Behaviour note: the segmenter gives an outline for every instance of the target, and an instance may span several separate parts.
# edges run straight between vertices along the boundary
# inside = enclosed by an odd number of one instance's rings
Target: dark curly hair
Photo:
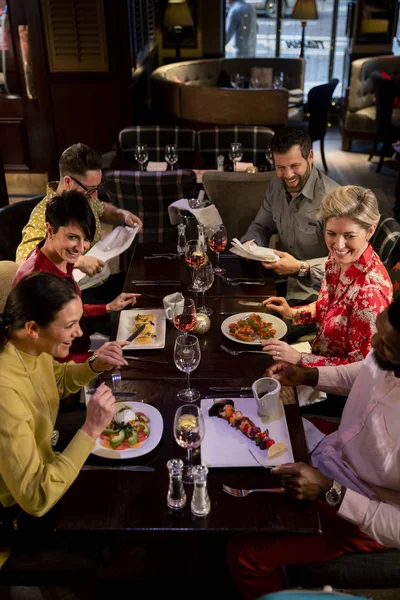
[[[291,127],[287,127],[282,130],[277,132],[272,138],[270,142],[270,149],[273,154],[286,154],[293,146],[298,145],[300,146],[301,154],[304,159],[308,159],[312,146],[311,137],[305,132],[299,129]]]

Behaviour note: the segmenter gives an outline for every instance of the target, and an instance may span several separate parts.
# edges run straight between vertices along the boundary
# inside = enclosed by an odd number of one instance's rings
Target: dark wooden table
[[[180,402],[176,397],[176,392],[184,386],[183,376],[175,367],[172,356],[173,341],[179,332],[168,322],[165,349],[148,351],[135,351],[135,355],[160,360],[168,360],[168,365],[141,361],[131,361],[128,367],[122,370],[121,389],[138,392],[133,398],[136,402],[142,400],[158,408],[164,420],[163,436],[158,446],[151,452],[139,458],[120,461],[112,461],[91,455],[87,462],[100,465],[137,464],[154,466],[155,472],[91,471],[81,472],[56,509],[56,529],[61,532],[102,532],[111,534],[184,532],[247,533],[315,534],[320,532],[317,504],[313,502],[300,502],[287,495],[254,494],[242,499],[230,497],[222,491],[222,483],[237,487],[275,487],[279,481],[262,468],[210,468],[208,478],[208,487],[211,503],[211,513],[205,518],[195,518],[190,511],[191,486],[186,486],[189,501],[183,510],[173,511],[167,507],[168,474],[166,463],[171,457],[185,457],[185,451],[176,444],[173,435],[173,417]],[[273,278],[267,274],[265,286],[232,288],[220,282],[207,293],[207,304],[215,311],[211,318],[212,326],[208,333],[199,337],[202,353],[201,365],[192,373],[193,386],[200,390],[202,396],[211,395],[209,385],[249,385],[264,372],[270,361],[268,356],[249,354],[232,356],[222,351],[219,344],[230,344],[220,331],[220,324],[225,317],[217,314],[221,311],[244,312],[248,310],[237,303],[239,296],[261,298],[274,292]],[[134,255],[127,277],[125,291],[132,290],[131,279],[178,279],[185,282],[190,280],[189,269],[178,260],[146,260],[142,257],[152,251],[148,246],[140,246]],[[307,452],[299,407],[295,401],[284,406],[295,459],[307,461]],[[84,420],[86,411],[82,408],[59,415],[60,447],[64,446]],[[175,290],[162,286],[142,289],[153,298],[141,298],[138,307],[161,307],[161,297]],[[232,275],[254,268],[253,262],[230,259],[220,261]],[[200,459],[199,453],[194,455],[194,463]],[[231,343],[238,348],[244,349],[244,345]]]

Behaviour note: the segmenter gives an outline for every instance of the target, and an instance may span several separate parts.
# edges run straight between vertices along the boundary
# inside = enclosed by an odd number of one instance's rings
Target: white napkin
[[[311,454],[323,438],[326,437],[312,422],[307,419],[306,420],[303,416],[302,420],[309,454]]]
[[[251,162],[245,163],[247,162],[236,162],[236,167],[235,165],[236,171],[237,172],[246,172],[247,168],[252,167],[255,165]]]
[[[138,227],[136,224],[133,228],[123,226],[119,226],[114,229],[104,238],[95,244],[86,254],[86,256],[93,256],[103,261],[105,265],[100,273],[90,277],[78,269],[74,269],[74,277],[80,288],[82,290],[95,286],[105,280],[110,274],[110,270],[108,265],[108,261],[122,253],[130,247],[138,231]]]
[[[159,162],[153,161],[149,161],[147,164],[147,168],[145,169],[149,172],[164,171],[166,171],[168,166],[167,162],[163,161]]]
[[[234,238],[231,243],[233,247],[230,250],[230,252],[247,259],[256,260],[264,262],[275,262],[279,260],[279,258],[274,252],[272,248],[266,248],[259,246],[252,240],[245,249],[244,245],[236,238]]]
[[[179,211],[182,210],[188,211],[194,215],[199,223],[201,223],[210,228],[221,225],[222,221],[221,217],[215,205],[212,204],[206,207],[195,209],[190,207],[187,199],[180,199],[169,205],[168,210],[170,221],[172,225],[178,224],[180,222],[179,215]]]
[[[323,401],[327,398],[327,394],[324,392],[315,389],[309,386],[301,385],[296,387],[297,394],[300,407],[301,406],[305,406],[310,404],[317,403]],[[311,353],[311,345],[307,342],[301,342],[290,346],[300,352]]]

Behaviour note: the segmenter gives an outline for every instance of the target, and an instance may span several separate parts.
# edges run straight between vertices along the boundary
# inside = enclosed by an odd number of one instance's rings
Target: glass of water
[[[177,397],[184,402],[194,402],[200,398],[200,392],[197,390],[190,387],[190,373],[198,367],[201,359],[201,352],[198,340],[196,336],[189,334],[185,335],[181,335],[175,340],[174,353],[174,361],[177,368],[181,371],[187,373],[187,388],[181,390],[177,393]]]

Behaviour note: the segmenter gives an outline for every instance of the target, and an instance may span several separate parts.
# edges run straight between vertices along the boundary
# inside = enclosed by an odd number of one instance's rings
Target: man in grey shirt
[[[271,141],[270,148],[273,154],[276,172],[276,177],[271,181],[261,208],[241,240],[243,242],[254,240],[259,246],[268,247],[272,234],[279,234],[279,244],[277,252],[281,258],[277,263],[263,263],[264,268],[273,270],[277,275],[288,276],[287,300],[291,305],[309,303],[317,298],[324,273],[324,268],[328,252],[324,238],[323,222],[316,218],[323,197],[339,185],[320,172],[313,164],[313,152],[311,148],[311,140],[308,134],[298,129],[288,127],[274,135]]]

